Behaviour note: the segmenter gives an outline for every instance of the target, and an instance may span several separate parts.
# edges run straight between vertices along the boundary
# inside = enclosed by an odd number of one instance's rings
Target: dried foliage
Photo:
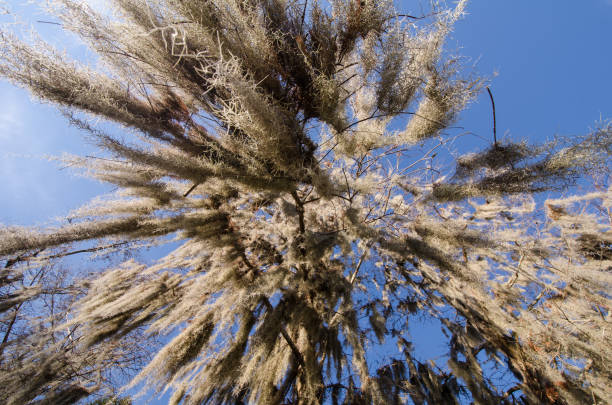
[[[48,228],[0,227],[0,305],[3,340],[0,347],[0,396],[5,403],[70,403],[117,386],[117,369],[136,371],[131,384],[173,391],[172,404],[230,403],[457,404],[470,400],[479,404],[612,404],[612,343],[610,319],[612,272],[611,194],[606,176],[612,142],[612,128],[603,124],[590,135],[534,147],[525,143],[497,142],[482,152],[458,157],[454,174],[443,176],[432,165],[434,151],[445,149],[455,135],[451,126],[457,115],[481,89],[482,81],[461,74],[459,59],[443,55],[444,40],[466,7],[463,0],[447,11],[436,5],[429,17],[418,21],[395,13],[391,1],[193,0],[114,0],[113,15],[102,14],[76,0],[52,0],[50,6],[64,28],[78,34],[99,55],[99,67],[88,67],[40,41],[29,43],[7,30],[0,31],[0,75],[45,101],[61,106],[72,123],[82,128],[101,149],[100,157],[63,157],[65,163],[91,177],[115,185],[117,191],[69,214],[64,225]],[[174,240],[180,246],[150,266],[129,259],[88,275],[78,271],[57,271],[68,257],[78,253],[130,252]],[[447,364],[419,363],[408,330],[416,313],[439,319],[448,338]],[[601,174],[590,193],[564,192],[586,174]],[[114,136],[112,127],[94,124],[97,116],[123,127],[123,137]],[[543,202],[535,193],[561,190],[563,197]],[[492,378],[493,363],[509,373],[503,380]],[[372,348],[384,342],[385,357],[376,359]],[[162,348],[156,351],[155,340],[161,336]]]

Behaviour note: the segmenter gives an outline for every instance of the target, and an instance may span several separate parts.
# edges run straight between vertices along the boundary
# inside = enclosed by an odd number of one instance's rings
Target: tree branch
[[[305,362],[303,357],[301,353],[284,328],[281,324],[281,334],[291,349],[296,359],[300,366],[305,367]],[[271,312],[274,308],[269,301],[267,297],[263,297],[263,302],[266,307]]]
[[[492,106],[493,118],[493,131],[494,141],[494,145],[497,146],[496,129],[496,111],[494,99],[491,91],[489,87],[487,87],[487,91],[489,95],[491,102]]]
[[[302,234],[305,232],[304,209],[304,205],[303,203],[300,199],[297,193],[297,191],[293,191],[291,194],[296,203],[296,209],[298,213],[299,227],[299,233]]]
[[[20,308],[23,303],[20,303],[14,310],[13,314],[2,341],[0,344],[0,363],[2,362],[2,358],[3,352],[7,344],[8,339],[13,327],[17,317]]]
[[[184,193],[183,197],[187,197],[200,183],[195,183]]]

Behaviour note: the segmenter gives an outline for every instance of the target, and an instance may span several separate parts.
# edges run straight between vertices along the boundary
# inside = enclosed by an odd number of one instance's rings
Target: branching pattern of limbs
[[[133,371],[130,385],[172,391],[174,404],[229,403],[458,404],[468,399],[480,404],[519,403],[581,404],[610,402],[610,270],[612,264],[608,175],[612,129],[605,123],[589,135],[538,146],[496,139],[487,148],[440,165],[459,136],[453,123],[462,109],[483,89],[483,81],[461,73],[459,59],[443,55],[444,40],[467,5],[462,0],[449,10],[436,6],[424,17],[395,13],[391,1],[335,0],[329,3],[286,0],[114,0],[113,16],[102,14],[77,0],[56,0],[49,4],[62,29],[76,33],[98,54],[104,67],[94,71],[40,41],[29,44],[7,29],[0,30],[0,76],[28,89],[38,98],[59,105],[70,120],[98,144],[101,156],[63,157],[65,166],[116,186],[116,191],[68,214],[66,223],[53,228],[0,227],[0,306],[3,338],[0,351],[0,395],[9,403],[71,403],[93,395],[112,395],[117,386],[116,369]],[[439,318],[449,342],[445,364],[417,362],[409,331],[412,314]],[[103,270],[87,275],[70,268],[69,258],[81,254],[131,253],[172,240],[182,242],[175,250],[148,266],[134,259],[110,261]],[[540,191],[566,191],[586,174],[595,175],[591,192],[541,202]],[[115,136],[94,123],[89,116],[104,118],[125,129],[125,137]],[[397,347],[374,360],[374,346]],[[507,373],[498,379],[493,363]]]

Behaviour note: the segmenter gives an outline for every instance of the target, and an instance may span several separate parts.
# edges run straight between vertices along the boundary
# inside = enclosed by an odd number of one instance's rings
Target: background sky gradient
[[[612,66],[612,0],[586,0],[582,1],[558,0],[472,0],[468,6],[468,15],[458,23],[447,48],[466,57],[476,73],[489,78],[497,107],[498,137],[527,138],[532,141],[541,142],[557,134],[566,135],[584,134],[601,119],[612,118],[612,77],[610,73]],[[31,100],[27,92],[0,80],[0,184],[2,188],[0,203],[0,224],[41,224],[54,217],[62,216],[96,195],[109,190],[108,186],[80,178],[45,158],[49,155],[59,155],[65,152],[79,154],[95,154],[95,148],[75,129],[70,127],[54,107]],[[491,138],[491,110],[488,95],[484,92],[462,115],[459,125],[477,136],[461,138],[472,149],[485,147]],[[58,26],[35,22],[47,18],[30,7],[21,7],[22,0],[9,0],[10,9],[27,13],[21,15],[22,21],[32,24],[42,37],[74,54],[83,55],[85,50],[75,40],[62,35]],[[395,1],[401,8],[418,15],[418,2]],[[9,21],[5,15],[0,21]]]

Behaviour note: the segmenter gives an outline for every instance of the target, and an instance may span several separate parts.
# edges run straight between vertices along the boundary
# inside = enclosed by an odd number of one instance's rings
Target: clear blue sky
[[[532,141],[541,142],[557,134],[566,135],[582,135],[599,120],[612,117],[612,43],[612,0],[472,0],[468,6],[468,16],[458,23],[448,47],[471,59],[477,73],[491,78],[490,85],[495,97],[498,122],[498,137],[505,135],[516,139],[527,138]],[[54,217],[61,216],[84,203],[97,194],[108,191],[109,187],[76,177],[67,170],[58,170],[57,164],[44,160],[44,155],[58,155],[62,153],[88,154],[95,153],[75,129],[69,128],[61,115],[52,107],[31,101],[26,93],[5,82],[0,82],[0,224],[41,224]],[[463,115],[460,125],[486,139],[491,140],[491,112],[489,99],[485,92]],[[42,30],[43,37],[52,36],[58,43],[57,27],[33,23],[41,17],[30,14],[22,17]],[[425,328],[415,337],[424,341],[430,339],[436,328]],[[466,145],[485,147],[485,142],[473,137]],[[76,43],[68,42],[69,51],[82,52]],[[396,1],[399,5],[414,4],[418,2]],[[9,0],[8,5],[17,6],[21,1]],[[419,14],[419,9],[410,9],[410,14]]]

